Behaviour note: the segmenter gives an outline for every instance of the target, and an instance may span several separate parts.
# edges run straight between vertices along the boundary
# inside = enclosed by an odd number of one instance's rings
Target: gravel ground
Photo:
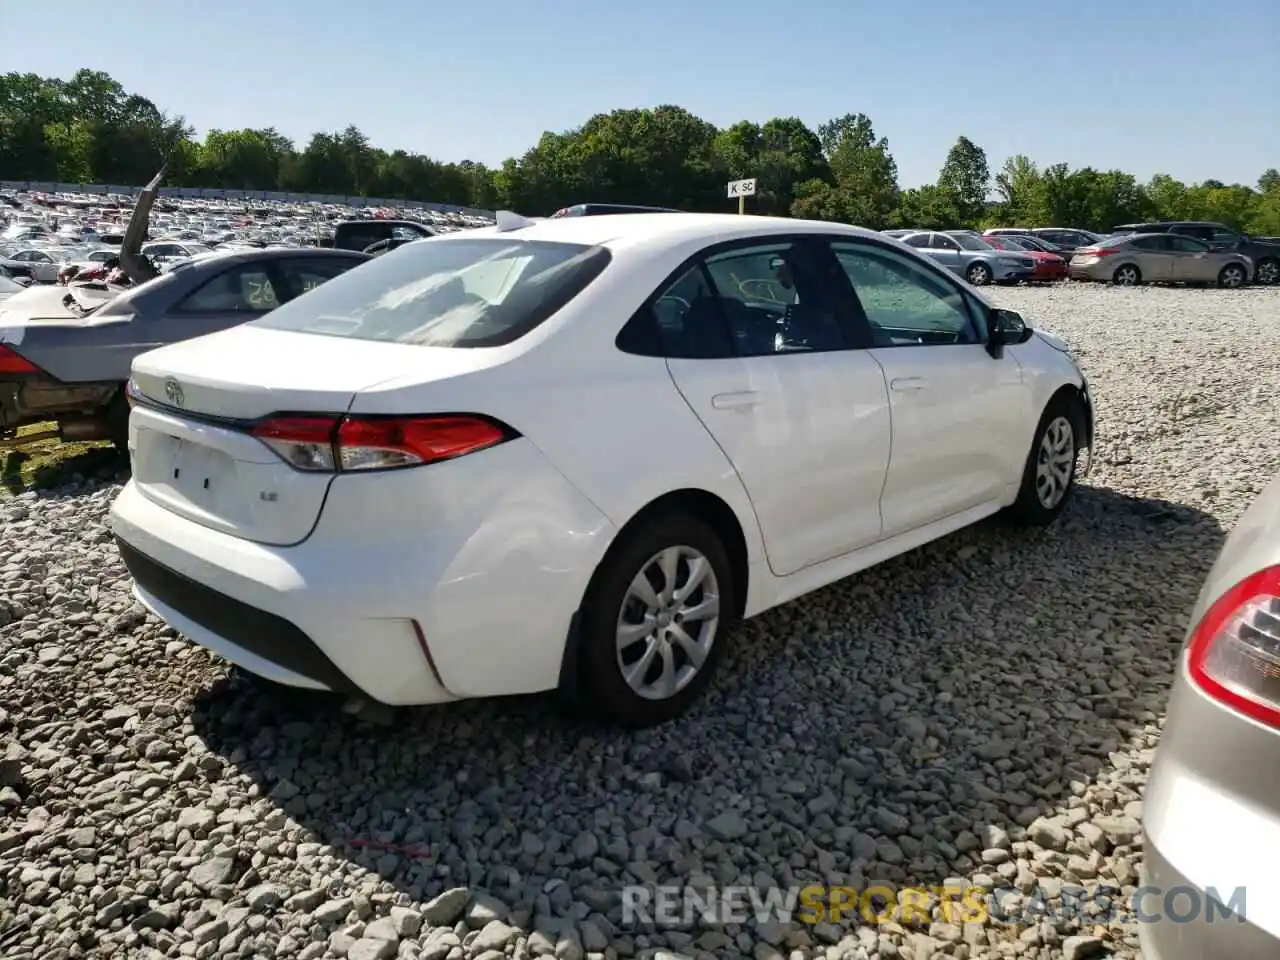
[[[4,958],[125,957],[473,958],[634,956],[840,958],[1136,956],[1136,931],[1124,902],[1114,916],[1064,916],[1039,922],[948,923],[942,912],[901,923],[696,923],[673,929],[624,920],[623,885],[751,886],[969,884],[1055,896],[1066,886],[1133,888],[1140,859],[1140,798],[1185,617],[1225,531],[1275,471],[1276,390],[1280,380],[1280,290],[1119,289],[1076,285],[994,291],[993,296],[1076,345],[1097,397],[1100,435],[1094,473],[1057,526],[1031,535],[988,522],[770,613],[740,630],[711,697],[684,721],[636,736],[583,726],[539,697],[411,711],[388,717],[346,715],[322,698],[281,692],[228,669],[137,609],[103,520],[121,477],[114,471],[0,503],[0,949]]]

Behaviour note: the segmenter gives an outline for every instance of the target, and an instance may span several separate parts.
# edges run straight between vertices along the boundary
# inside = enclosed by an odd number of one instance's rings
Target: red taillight
[[[1079,248],[1074,251],[1074,255],[1079,255],[1099,257],[1105,257],[1121,252],[1115,248],[1083,247],[1085,248]]]
[[[0,375],[7,374],[23,374],[40,373],[39,368],[7,346],[0,344]]]
[[[375,470],[422,465],[454,458],[498,444],[508,438],[509,431],[484,417],[464,415],[440,415],[416,417],[285,417],[268,420],[255,427],[251,432],[296,469],[321,472]]]
[[[1188,669],[1194,682],[1211,697],[1261,723],[1280,729],[1280,566],[1274,566],[1252,575],[1230,589],[1212,605],[1193,633],[1188,649]]]

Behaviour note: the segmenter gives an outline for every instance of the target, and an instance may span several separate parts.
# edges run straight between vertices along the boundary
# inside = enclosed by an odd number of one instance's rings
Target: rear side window
[[[282,299],[274,287],[269,275],[261,264],[253,263],[230,268],[209,280],[174,307],[172,313],[261,313],[275,309]]]
[[[277,261],[276,267],[290,288],[291,296],[298,296],[311,290],[351,269],[364,261],[322,257],[308,257]]]
[[[515,341],[555,314],[586,288],[611,261],[607,248],[585,245],[496,238],[430,239],[405,245],[321,285],[308,296],[288,304],[256,323],[263,327],[350,338],[444,347],[495,347]]]

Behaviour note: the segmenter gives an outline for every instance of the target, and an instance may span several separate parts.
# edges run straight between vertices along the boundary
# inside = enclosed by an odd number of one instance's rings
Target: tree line
[[[420,154],[375,147],[354,124],[340,131],[314,133],[301,149],[275,129],[211,130],[200,140],[188,124],[102,72],[82,69],[68,80],[15,73],[0,74],[0,179],[137,185],[147,182],[164,159],[169,161],[168,185],[414,199],[539,215],[582,201],[650,204],[697,211],[728,211],[727,180],[757,177],[757,195],[749,200],[749,212],[841,221],[878,229],[902,226],[935,228],[1011,225],[1067,225],[1103,230],[1120,223],[1154,218],[1215,220],[1258,235],[1280,235],[1280,171],[1268,169],[1253,186],[1211,180],[1191,185],[1160,173],[1144,183],[1125,171],[1038,164],[1025,155],[1013,156],[993,173],[982,148],[962,135],[947,154],[934,184],[902,189],[887,138],[877,136],[870,117],[854,112],[811,128],[794,116],[743,122],[721,129],[678,106],[618,110],[593,116],[577,129],[547,133],[523,155],[494,168],[476,162],[444,163]]]

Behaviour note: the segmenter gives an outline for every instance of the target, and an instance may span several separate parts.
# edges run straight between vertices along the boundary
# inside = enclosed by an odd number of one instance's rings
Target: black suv
[[[1264,285],[1274,285],[1280,282],[1280,244],[1269,238],[1252,238],[1220,223],[1203,221],[1159,221],[1123,225],[1113,228],[1112,235],[1142,233],[1170,233],[1189,236],[1207,243],[1214,249],[1235,251],[1251,259],[1255,266],[1255,282]]]

